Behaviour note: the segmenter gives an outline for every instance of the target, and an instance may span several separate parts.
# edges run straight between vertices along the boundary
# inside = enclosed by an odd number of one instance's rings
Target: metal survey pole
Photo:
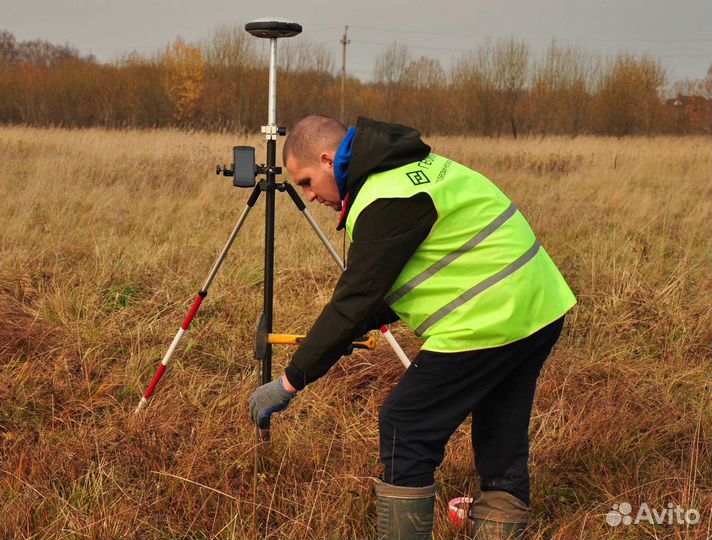
[[[264,189],[266,194],[265,231],[264,293],[264,303],[263,320],[265,329],[268,334],[273,330],[274,261],[275,233],[275,219],[276,177],[274,170],[276,163],[276,139],[277,135],[276,112],[276,90],[277,38],[270,38],[270,57],[268,111],[268,124],[265,129],[267,141],[267,166],[268,170]],[[261,385],[272,381],[272,345],[268,343],[262,360],[261,373]],[[269,430],[269,420],[264,429]]]
[[[297,36],[302,30],[301,25],[284,19],[267,18],[255,20],[245,25],[245,30],[256,37],[270,39],[270,49],[268,103],[268,124],[261,128],[266,137],[266,178],[260,185],[266,196],[265,231],[264,282],[263,286],[264,296],[263,312],[260,320],[259,331],[268,334],[272,333],[273,327],[274,263],[275,239],[275,202],[277,189],[276,176],[279,171],[276,167],[276,144],[278,135],[285,135],[285,130],[278,127],[276,118],[277,100],[277,39]],[[261,385],[272,381],[272,345],[268,342],[261,357]],[[266,440],[269,436],[269,421],[261,432]]]

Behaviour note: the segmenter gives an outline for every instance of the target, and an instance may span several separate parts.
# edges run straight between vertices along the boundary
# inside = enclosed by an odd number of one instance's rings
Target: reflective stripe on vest
[[[520,257],[508,266],[475,286],[440,309],[415,329],[415,333],[420,336],[424,333],[432,326],[450,313],[490,287],[509,276],[528,262],[536,255],[541,246],[540,242],[536,240],[533,246]]]
[[[472,250],[500,227],[510,218],[516,213],[517,209],[513,202],[505,210],[486,227],[460,248],[446,256],[397,290],[386,298],[387,304],[392,304],[398,301],[416,287],[434,275],[439,271],[465,253]]]

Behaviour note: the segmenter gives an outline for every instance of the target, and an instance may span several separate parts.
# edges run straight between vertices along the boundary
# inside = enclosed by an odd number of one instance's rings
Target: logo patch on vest
[[[423,171],[414,171],[406,173],[411,182],[415,185],[420,185],[431,182],[427,176]]]

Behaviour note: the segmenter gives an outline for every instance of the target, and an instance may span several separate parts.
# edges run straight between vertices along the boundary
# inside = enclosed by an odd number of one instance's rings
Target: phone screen
[[[256,184],[255,177],[255,147],[237,146],[233,147],[234,163],[234,170],[233,185],[237,187],[252,187]]]

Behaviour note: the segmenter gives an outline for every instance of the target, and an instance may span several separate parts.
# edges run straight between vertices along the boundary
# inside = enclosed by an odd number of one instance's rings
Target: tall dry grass
[[[0,204],[3,220],[0,240],[0,538],[284,538],[362,538],[374,536],[374,509],[369,478],[378,474],[377,410],[402,370],[387,346],[343,359],[328,376],[303,392],[290,408],[274,420],[271,443],[262,453],[261,474],[253,479],[255,434],[245,402],[257,383],[256,365],[251,356],[253,327],[261,308],[263,204],[255,208],[145,414],[131,414],[245,203],[247,195],[210,173],[215,163],[226,161],[237,136],[166,131],[41,130],[15,127],[0,129]],[[490,176],[521,208],[580,299],[540,380],[531,427],[532,538],[700,538],[712,535],[710,372],[712,313],[710,302],[710,143],[706,138],[503,140],[431,138],[433,148]],[[278,197],[275,329],[295,333],[306,331],[337,280],[337,268],[287,197]],[[439,478],[435,537],[466,536],[446,523],[445,501],[477,489],[467,425],[453,436]],[[614,503],[663,509],[670,503],[701,511],[698,526],[607,525],[604,518]],[[327,208],[312,210],[336,245],[335,216]],[[394,330],[412,356],[419,345],[406,328]],[[275,372],[288,361],[289,349],[276,349]],[[248,141],[262,151],[261,138]]]

